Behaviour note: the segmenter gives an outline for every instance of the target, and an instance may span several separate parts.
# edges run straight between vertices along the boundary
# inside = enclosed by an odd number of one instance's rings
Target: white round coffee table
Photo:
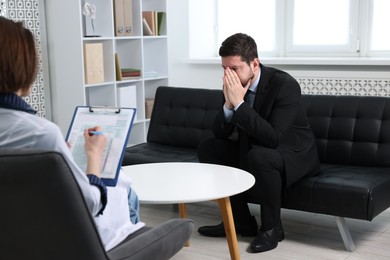
[[[246,191],[254,185],[255,181],[254,177],[249,173],[240,169],[220,165],[200,163],[172,163],[168,162],[166,163],[156,163],[132,165],[123,167],[125,174],[133,180],[133,186],[137,193],[141,203],[158,204],[179,204],[180,214],[181,217],[187,217],[185,203],[197,202],[215,200],[218,202],[225,228],[230,254],[232,259],[238,259],[240,258],[236,235],[229,197],[236,194]]]

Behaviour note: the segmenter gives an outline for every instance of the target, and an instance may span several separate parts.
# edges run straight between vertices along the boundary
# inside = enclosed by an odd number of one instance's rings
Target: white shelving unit
[[[104,106],[119,106],[118,89],[130,85],[136,85],[136,93],[137,109],[136,120],[133,126],[129,141],[129,145],[145,142],[149,121],[145,116],[145,99],[154,97],[157,87],[168,84],[168,58],[167,33],[164,29],[160,36],[143,36],[142,23],[142,11],[157,11],[166,13],[163,28],[167,26],[166,0],[132,0],[133,20],[133,34],[129,36],[115,36],[115,25],[114,0],[88,0],[96,6],[96,17],[94,21],[95,34],[99,37],[91,37],[93,33],[90,17],[83,15],[82,10],[85,0],[73,1],[51,0],[46,7],[46,13],[48,28],[50,67],[55,69],[51,73],[51,83],[55,93],[53,98],[54,110],[54,121],[66,129],[71,115],[76,105]],[[84,65],[84,45],[90,43],[103,43],[104,81],[97,84],[85,84]],[[121,67],[141,68],[141,77],[128,80],[117,81],[116,77],[115,60],[115,52],[119,55]],[[64,92],[73,94],[72,100],[63,100]],[[70,75],[64,75],[59,71],[70,71]],[[59,114],[65,110],[70,112],[65,116]],[[50,52],[50,43],[54,46]],[[69,48],[73,49],[64,55]]]

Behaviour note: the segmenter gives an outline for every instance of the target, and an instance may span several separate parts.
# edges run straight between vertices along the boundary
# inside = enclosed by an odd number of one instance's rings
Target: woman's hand
[[[86,152],[87,158],[87,165],[86,174],[93,174],[99,177],[101,172],[102,157],[105,147],[107,139],[105,135],[101,134],[95,135],[90,133],[91,131],[102,132],[102,128],[100,126],[96,126],[96,127],[85,129],[84,132],[85,143],[84,147]]]

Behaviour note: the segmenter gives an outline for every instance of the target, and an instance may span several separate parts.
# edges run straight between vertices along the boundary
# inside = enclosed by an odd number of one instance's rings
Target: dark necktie
[[[239,143],[240,163],[240,167],[246,170],[248,169],[247,158],[247,154],[251,146],[250,144],[250,140],[249,136],[243,129],[239,129],[239,139],[240,139]],[[255,96],[255,92],[252,91],[248,89],[247,92],[244,97],[244,101],[248,103],[249,106],[253,107]]]
[[[252,91],[248,89],[246,95],[245,93],[244,101],[248,103],[251,107],[253,107],[255,96],[255,92]]]

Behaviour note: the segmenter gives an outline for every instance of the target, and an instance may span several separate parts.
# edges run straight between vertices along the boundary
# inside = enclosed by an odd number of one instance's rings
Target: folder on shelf
[[[114,9],[115,31],[115,36],[129,36],[133,35],[134,28],[133,27],[133,1],[131,0],[114,0]]]
[[[152,113],[154,104],[154,98],[146,98],[145,101],[145,118],[147,119],[151,118]]]
[[[90,128],[98,125],[102,127],[103,134],[106,135],[107,140],[103,155],[101,170],[101,180],[108,186],[115,186],[117,182],[125,150],[136,113],[136,108],[124,108],[77,106],[75,110],[71,124],[66,137],[66,141],[70,143],[70,149],[76,163],[85,173],[87,165],[87,158],[84,147],[85,140],[84,137],[84,129]]]
[[[88,84],[93,84],[100,83],[104,82],[104,70],[103,47],[103,43],[84,43],[84,61],[85,83]]]
[[[115,31],[115,36],[123,36],[125,35],[125,31],[124,26],[125,28],[124,9],[124,0],[114,0],[114,13]]]
[[[133,5],[132,0],[123,0],[124,12],[124,34],[125,36],[129,36],[133,35],[134,30],[133,25]]]

